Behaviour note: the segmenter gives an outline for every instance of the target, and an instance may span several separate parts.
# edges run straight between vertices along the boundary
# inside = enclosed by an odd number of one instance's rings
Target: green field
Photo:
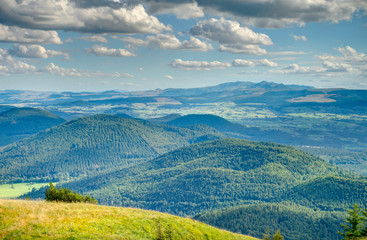
[[[44,186],[48,185],[48,183],[17,183],[15,184],[6,184],[0,185],[0,199],[7,199],[16,198],[31,191],[32,191],[33,188],[38,189]]]

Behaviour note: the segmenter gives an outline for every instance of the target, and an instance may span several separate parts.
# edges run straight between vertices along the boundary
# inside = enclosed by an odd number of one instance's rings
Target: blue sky
[[[260,82],[265,80],[280,83],[306,85],[331,88],[340,87],[358,89],[367,89],[367,2],[363,0],[350,1],[338,0],[310,0],[306,1],[292,0],[230,0],[226,1],[184,0],[169,1],[165,0],[128,1],[118,0],[3,0],[0,6],[0,90],[11,89],[55,91],[145,90],[160,88],[183,88],[209,86],[225,82],[242,81]]]

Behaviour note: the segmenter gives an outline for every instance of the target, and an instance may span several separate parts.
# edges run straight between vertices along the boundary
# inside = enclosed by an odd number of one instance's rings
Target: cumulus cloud
[[[125,34],[138,33],[157,33],[166,30],[171,30],[170,26],[166,26],[155,17],[148,14],[142,4],[133,5],[125,4],[117,4],[115,7],[108,4],[89,4],[86,0],[84,5],[75,0],[60,0],[56,1],[50,0],[2,0],[0,7],[0,23],[7,25],[13,25],[25,28],[47,30],[60,30],[81,32],[94,33],[121,33]],[[94,3],[97,1],[91,1]]]
[[[0,49],[0,75],[7,76],[8,76],[12,74],[17,74],[32,73],[36,72],[37,68],[24,62],[18,60],[9,55],[7,51],[2,49]]]
[[[194,37],[190,37],[190,40],[186,40],[181,42],[177,37],[172,34],[158,34],[154,36],[148,36],[145,41],[145,45],[147,45],[154,48],[172,50],[184,50],[203,51],[207,51],[213,47],[211,45],[204,42],[199,39]]]
[[[212,45],[202,41],[199,39],[191,36],[189,40],[180,41],[175,35],[171,34],[158,34],[146,37],[145,40],[141,39],[137,39],[132,37],[125,37],[121,39],[123,41],[129,44],[128,48],[133,49],[138,47],[145,46],[151,48],[169,50],[182,50],[203,51],[207,51],[213,49]]]
[[[14,45],[13,49],[8,49],[8,53],[13,56],[25,58],[49,58],[57,56],[64,56],[65,59],[69,59],[69,54],[60,51],[48,50],[43,47],[44,46],[36,45],[30,45],[14,44]]]
[[[111,49],[101,46],[95,45],[91,48],[88,48],[84,51],[89,54],[93,54],[97,56],[105,56],[122,57],[128,57],[135,56],[135,54],[125,49]]]
[[[259,45],[273,45],[272,40],[265,34],[257,33],[246,27],[241,27],[238,22],[224,19],[225,18],[217,19],[212,18],[206,20],[200,21],[194,26],[190,30],[190,34],[197,37],[202,37],[213,41],[220,42],[220,51],[226,51],[234,53],[253,54],[264,54],[267,52],[265,50],[260,48]]]
[[[329,61],[340,61],[347,62],[362,63],[366,63],[367,65],[367,55],[363,53],[358,53],[356,50],[349,46],[345,46],[347,47],[341,47],[334,49],[337,51],[341,54],[341,56],[337,56],[328,54],[317,56],[318,59]]]
[[[177,18],[182,19],[198,18],[203,17],[205,16],[204,12],[201,7],[200,8],[196,2],[195,2],[179,4],[166,2],[167,3],[158,3],[154,4],[149,8],[149,12],[157,14],[174,14]]]
[[[313,67],[307,66],[301,66],[297,64],[291,64],[286,67],[285,67],[281,69],[273,70],[269,71],[273,73],[286,74],[318,74],[322,73],[326,71],[326,69],[316,66],[311,66]]]
[[[55,31],[32,30],[18,27],[14,26],[7,26],[0,24],[0,41],[3,42],[24,43],[39,44],[62,44],[62,42],[58,35],[59,34]],[[0,3],[0,7],[1,9],[1,5]]]
[[[87,41],[97,42],[104,43],[108,43],[108,40],[103,36],[98,35],[95,35],[91,36],[85,36],[79,37],[76,39],[81,39]]]
[[[170,65],[175,68],[178,68],[184,70],[202,70],[207,71],[215,69],[224,69],[229,67],[232,65],[229,63],[217,61],[208,62],[206,61],[185,61],[181,59],[176,59],[172,61]]]
[[[54,75],[65,77],[105,77],[128,78],[132,78],[135,76],[128,73],[105,73],[97,71],[95,72],[80,70],[74,68],[70,69],[64,68],[58,66],[53,63],[51,63],[46,66],[42,68],[37,68],[37,67],[18,60],[9,54],[7,50],[0,49],[0,75],[7,76],[14,74],[37,74],[48,73]]]
[[[97,71],[96,72],[92,72],[80,70],[74,68],[70,69],[64,68],[58,66],[53,63],[49,63],[45,68],[38,70],[41,72],[46,72],[51,74],[54,75],[65,77],[107,77],[128,78],[133,78],[134,76],[128,73],[117,73],[119,72],[113,73],[105,73]]]
[[[261,66],[270,67],[274,67],[278,66],[278,64],[274,62],[267,59],[252,60],[236,59],[231,64],[235,67],[250,67]]]
[[[292,64],[284,68],[275,70],[269,71],[273,73],[286,74],[303,74],[325,76],[334,76],[346,74],[352,74],[356,76],[362,76],[362,77],[367,75],[367,55],[363,53],[358,52],[350,46],[342,47],[334,49],[341,54],[339,55],[334,55],[326,54],[314,57],[317,59],[321,60],[321,64],[318,66],[301,66],[297,64]]]
[[[243,19],[246,23],[255,25],[259,27],[276,28],[281,28],[293,23],[300,25],[303,25],[310,22],[318,22],[325,21],[338,22],[344,20],[349,20],[353,14],[361,9],[365,11],[367,10],[367,4],[365,0],[356,0],[352,1],[338,0],[322,0],[312,1],[290,0],[261,0],[257,1],[249,0],[228,0],[224,1],[214,0],[210,1],[206,0],[196,0],[198,6],[209,12],[223,16],[235,16]],[[154,4],[160,4],[161,9],[166,6],[161,3],[169,3],[178,5],[185,4],[192,1],[186,0],[144,0],[147,2]]]
[[[300,35],[292,35],[294,39],[294,40],[299,41],[307,41],[307,40],[306,36]]]

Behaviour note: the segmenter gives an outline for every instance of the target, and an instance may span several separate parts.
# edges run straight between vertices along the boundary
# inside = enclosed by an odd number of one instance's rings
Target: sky
[[[210,86],[227,82],[244,81],[257,82],[266,81],[287,84],[307,85],[322,88],[334,88],[367,89],[367,0],[210,0],[144,0],[1,0],[0,9],[0,90],[16,89],[23,90],[54,91],[102,91],[111,90],[130,91],[172,88],[186,88]]]

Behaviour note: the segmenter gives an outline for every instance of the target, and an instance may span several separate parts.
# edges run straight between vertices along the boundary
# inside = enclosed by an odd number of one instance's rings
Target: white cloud
[[[278,64],[274,62],[267,59],[251,60],[235,59],[232,63],[233,66],[236,67],[250,67],[261,66],[270,67],[274,67],[278,66]]]
[[[62,44],[62,42],[58,35],[59,34],[55,31],[32,30],[18,27],[14,26],[7,26],[0,24],[0,41],[7,42],[20,43],[43,44]]]
[[[342,76],[345,74],[350,74],[356,77],[362,77],[367,75],[367,54],[357,52],[356,50],[349,46],[345,47],[341,47],[336,49],[341,55],[337,56],[326,54],[315,57],[321,61],[321,65],[317,66],[300,66],[297,64],[292,64],[284,68],[275,70],[269,71],[273,73],[286,74],[300,74],[320,76],[326,76],[330,77],[337,76]]]
[[[174,80],[174,77],[170,75],[165,75],[165,76],[167,79]]]
[[[351,72],[352,71],[360,75],[366,75],[367,58],[367,54],[357,52],[356,50],[349,46],[344,47],[340,47],[335,49],[342,55],[336,55],[338,56],[327,54],[316,56],[316,58],[322,60],[325,67],[329,67],[330,70],[339,71],[347,71]]]
[[[307,40],[306,36],[300,35],[292,35],[294,39],[294,40],[299,41],[307,41]]]
[[[98,35],[95,35],[91,36],[85,36],[79,37],[76,39],[81,39],[87,41],[97,42],[104,43],[108,43],[108,40],[103,36]]]
[[[281,69],[275,70],[273,70],[269,71],[273,73],[286,74],[320,74],[325,72],[326,70],[327,69],[316,66],[311,66],[313,67],[307,66],[300,66],[297,64],[290,64],[290,65]]]
[[[64,68],[57,66],[53,63],[49,64],[43,68],[38,68],[35,66],[30,65],[24,62],[18,60],[10,55],[7,50],[0,49],[0,75],[7,76],[14,74],[35,74],[48,73],[59,76],[66,77],[104,77],[127,78],[134,78],[135,76],[128,73],[104,73],[98,71],[94,72],[79,70],[74,68],[70,69]]]
[[[56,1],[52,0],[2,0],[0,7],[0,23],[7,25],[14,25],[25,28],[48,30],[59,30],[94,33],[121,33],[125,34],[138,33],[156,33],[167,30],[171,30],[171,28],[161,23],[156,17],[148,15],[141,3],[134,6],[126,4],[112,5],[104,4],[94,5],[82,6],[81,1],[69,0],[60,0]]]
[[[219,46],[219,50],[222,52],[229,52],[237,54],[242,54],[259,55],[263,55],[267,53],[265,49],[263,49],[256,45],[252,45],[234,44],[222,44]]]
[[[146,37],[145,40],[131,37],[125,37],[119,40],[129,44],[128,47],[130,49],[135,49],[143,46],[151,48],[169,50],[182,50],[203,51],[201,52],[207,51],[213,49],[212,45],[202,41],[199,39],[191,36],[189,40],[180,41],[175,35],[171,34],[158,34]]]
[[[49,63],[45,68],[38,70],[41,72],[46,72],[55,75],[65,77],[106,77],[127,78],[133,78],[134,76],[128,73],[117,73],[119,72],[113,73],[105,73],[97,71],[96,72],[92,72],[80,70],[74,68],[70,69],[64,68],[57,66],[53,63]]]
[[[303,55],[308,54],[302,51],[282,51],[280,52],[269,52],[268,55],[277,55],[281,56],[294,55]]]
[[[184,61],[181,59],[176,59],[172,61],[170,65],[175,68],[178,68],[184,70],[202,70],[207,71],[215,69],[224,69],[229,67],[232,65],[229,63],[217,61],[208,62],[206,61]]]
[[[49,58],[57,56],[64,56],[65,59],[69,59],[69,54],[60,51],[48,50],[47,50],[43,47],[39,45],[30,45],[14,44],[14,45],[13,49],[8,49],[8,53],[13,56],[25,58]]]
[[[205,16],[204,12],[200,6],[199,8],[198,3],[194,2],[192,3],[185,3],[181,4],[171,3],[158,3],[152,4],[149,10],[150,12],[158,14],[174,14],[177,18],[182,19],[198,18],[203,17]]]
[[[343,55],[342,60],[348,61],[359,62],[367,62],[367,55],[363,53],[358,53],[356,50],[349,46],[344,47],[346,48],[342,48],[342,47],[335,49]]]
[[[128,57],[135,56],[135,54],[125,49],[109,49],[105,47],[96,45],[95,44],[92,48],[88,48],[84,51],[89,54],[93,54],[97,56],[105,56],[122,57]]]
[[[201,41],[200,39],[194,37],[190,37],[190,40],[186,40],[181,42],[177,37],[172,34],[158,34],[154,36],[148,36],[145,41],[145,45],[147,45],[154,48],[172,50],[184,50],[203,51],[207,51],[213,47],[211,45]]]
[[[255,54],[264,54],[267,52],[265,50],[260,48],[258,45],[273,45],[272,40],[265,34],[257,33],[246,27],[241,27],[239,23],[235,21],[227,20],[222,18],[218,19],[211,18],[211,19],[200,21],[194,26],[190,30],[190,34],[194,36],[201,37],[214,41],[219,42],[221,51],[226,51],[234,53]]]
[[[343,72],[352,71],[353,69],[351,65],[343,63],[337,63],[326,61],[322,62],[323,66],[327,68],[329,72],[330,71],[339,72]]]
[[[7,51],[2,49],[0,49],[0,75],[8,76],[12,74],[34,73],[37,69],[36,67],[28,64],[24,62],[18,60],[9,55]]]

